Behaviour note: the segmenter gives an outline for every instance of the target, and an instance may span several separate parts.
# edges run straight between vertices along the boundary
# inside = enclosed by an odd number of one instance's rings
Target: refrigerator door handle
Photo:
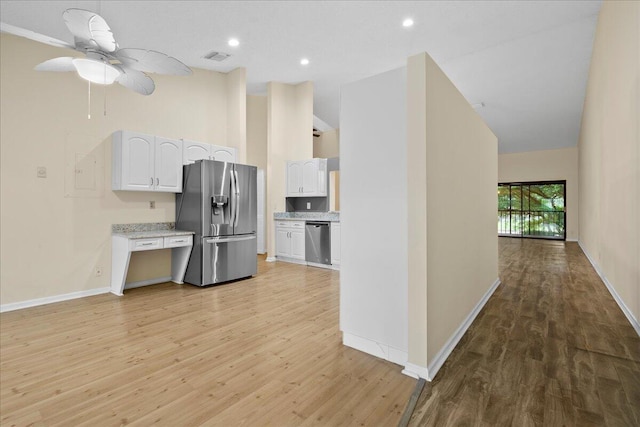
[[[224,243],[225,243],[250,240],[256,239],[256,235],[253,235],[249,236],[236,237],[220,238],[213,238],[205,240],[205,243],[209,244]]]
[[[229,171],[230,176],[231,190],[231,195],[230,200],[231,210],[229,220],[229,226],[233,226],[235,221],[235,217],[237,214],[237,203],[235,199],[236,187],[236,183],[233,169]]]
[[[235,196],[236,200],[235,217],[233,225],[236,227],[238,226],[239,215],[239,211],[238,206],[240,203],[240,191],[238,173],[234,168],[233,174],[234,172],[235,182]]]

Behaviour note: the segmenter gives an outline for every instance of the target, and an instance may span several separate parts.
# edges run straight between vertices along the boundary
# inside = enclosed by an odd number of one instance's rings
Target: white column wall
[[[406,151],[406,69],[401,68],[347,85],[342,88],[340,121],[341,205],[341,254],[340,325],[344,344],[403,365],[407,358],[407,286],[407,195],[406,176],[407,160]]]

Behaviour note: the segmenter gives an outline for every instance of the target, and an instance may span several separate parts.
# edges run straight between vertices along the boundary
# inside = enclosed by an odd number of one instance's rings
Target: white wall
[[[342,88],[340,121],[341,215],[341,250],[340,327],[344,334],[344,343],[397,363],[406,362],[407,344],[407,255],[406,120],[406,70],[401,68],[347,85]]]

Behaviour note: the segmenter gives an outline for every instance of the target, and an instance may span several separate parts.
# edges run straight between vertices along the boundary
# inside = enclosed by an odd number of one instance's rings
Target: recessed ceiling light
[[[305,58],[303,58],[300,60],[300,64],[303,65],[308,65],[309,63],[309,59]]]
[[[240,46],[239,45],[239,40],[234,38],[232,38],[228,40],[228,45],[234,47]]]
[[[407,28],[413,26],[414,22],[411,18],[406,18],[402,23],[403,27]]]

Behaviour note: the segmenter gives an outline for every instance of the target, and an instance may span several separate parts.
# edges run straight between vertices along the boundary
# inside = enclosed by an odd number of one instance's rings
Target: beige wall
[[[409,57],[407,66],[408,161],[407,165],[409,250],[408,266],[409,300],[409,363],[429,368],[438,361],[434,358],[440,352],[498,278],[496,221],[497,139],[483,121],[433,60],[426,53]]]
[[[235,147],[237,150],[236,162],[246,164],[247,152],[246,100],[246,68],[238,68],[226,74],[226,82],[227,118],[226,122],[227,132],[226,146]]]
[[[246,102],[247,108],[247,163],[255,166],[266,171],[267,167],[267,96],[257,96],[249,95]]]
[[[105,88],[92,86],[91,106],[92,118],[87,120],[87,83],[72,73],[33,72],[34,65],[50,58],[69,55],[68,50],[51,47],[3,33],[0,37],[0,159],[1,163],[0,228],[1,269],[0,274],[0,301],[5,304],[109,286],[111,255],[111,223],[174,221],[174,195],[169,193],[133,192],[111,192],[111,152],[110,137],[113,131],[123,129],[170,137],[227,145],[227,128],[244,127],[241,116],[229,119],[227,112],[229,103],[227,92],[240,94],[242,90],[230,90],[227,74],[194,69],[194,75],[182,77],[155,75],[156,91],[147,97],[132,92],[117,84],[106,87],[107,115],[103,115]],[[136,256],[131,265],[130,279],[143,280],[170,275],[169,251],[156,251],[152,255]],[[93,158],[95,186],[92,190],[77,188],[74,181],[76,156],[88,154]],[[39,165],[47,168],[47,178],[36,178],[36,169]],[[93,272],[99,265],[105,273],[97,278]],[[150,200],[156,201],[156,209],[149,209]],[[229,120],[237,120],[236,125],[228,125]]]
[[[319,137],[314,137],[313,154],[313,158],[328,158],[339,157],[339,129],[333,129],[321,133]]]
[[[275,257],[275,246],[273,212],[285,210],[285,169],[287,160],[301,160],[313,157],[313,86],[311,82],[306,82],[295,85],[274,82],[270,82],[268,86],[267,105],[267,176],[268,188],[267,192],[266,239],[268,257]]]
[[[501,154],[498,157],[498,182],[514,182],[556,180],[566,180],[566,212],[567,216],[566,235],[567,240],[578,240],[578,231],[579,227],[578,218],[579,207],[578,172],[578,147],[519,153]]]
[[[618,295],[635,323],[636,331],[640,333],[640,235],[640,87],[640,2],[605,1],[602,6],[597,25],[583,114],[579,145],[580,221],[580,244]]]

